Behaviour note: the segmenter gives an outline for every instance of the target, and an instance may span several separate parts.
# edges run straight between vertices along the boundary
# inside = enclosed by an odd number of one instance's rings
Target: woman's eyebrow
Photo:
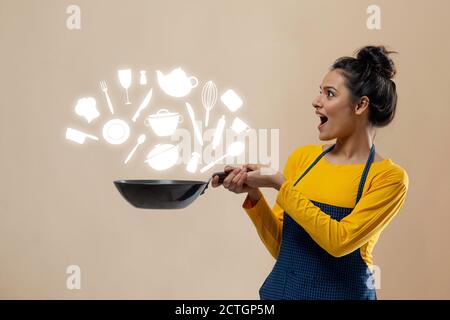
[[[333,90],[338,91],[335,87],[331,86],[324,86],[325,90],[327,88],[335,89]],[[322,87],[320,84],[319,88],[322,89]]]

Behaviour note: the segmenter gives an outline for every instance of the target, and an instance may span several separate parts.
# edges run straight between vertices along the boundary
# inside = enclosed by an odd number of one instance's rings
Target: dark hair
[[[351,93],[351,99],[352,103],[356,103],[359,98],[366,95],[369,99],[369,122],[376,127],[383,127],[389,124],[393,119],[395,114],[397,102],[397,95],[395,82],[391,80],[397,72],[394,63],[388,55],[388,53],[398,53],[394,51],[387,51],[384,46],[366,46],[356,51],[356,58],[350,57],[342,57],[336,60],[330,70],[341,69],[348,88]]]

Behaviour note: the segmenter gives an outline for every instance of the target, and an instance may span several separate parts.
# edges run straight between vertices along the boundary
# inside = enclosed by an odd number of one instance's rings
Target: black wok
[[[113,182],[123,197],[134,207],[148,209],[179,209],[184,208],[191,204],[198,196],[204,193],[208,186],[210,181],[215,175],[219,175],[219,181],[222,182],[228,173],[223,172],[218,172],[213,174],[211,178],[207,181],[173,180],[117,180]]]

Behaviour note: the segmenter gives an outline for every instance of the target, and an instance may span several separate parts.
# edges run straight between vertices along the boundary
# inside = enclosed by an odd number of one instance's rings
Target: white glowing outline
[[[143,86],[147,85],[147,79],[146,72],[145,70],[141,70],[140,73],[140,80],[139,82],[141,86]]]
[[[176,130],[179,123],[183,122],[183,116],[176,112],[171,112],[167,109],[160,109],[154,114],[149,115],[145,120],[144,123],[146,126],[150,126],[155,134],[161,137],[174,135],[173,134]]]
[[[197,170],[198,165],[199,161],[201,155],[197,152],[193,152],[191,158],[188,163],[186,167],[186,170],[191,173],[195,173]]]
[[[198,80],[195,76],[188,77],[184,71],[180,68],[175,68],[177,69],[172,70],[169,74],[165,75],[159,70],[156,71],[159,85],[164,92],[170,96],[175,97],[183,97],[189,94],[192,89],[198,86]]]
[[[141,112],[145,109],[146,109],[152,98],[152,95],[153,89],[152,87],[145,97],[141,104],[138,108],[133,117],[132,116],[132,121],[135,122],[140,115]]]
[[[224,105],[232,112],[234,112],[238,110],[243,104],[243,103],[242,99],[238,96],[234,90],[230,89],[229,89],[220,98]]]
[[[190,93],[199,83],[198,79],[193,76],[188,77],[180,67],[165,75],[161,71],[157,71],[159,87],[167,94],[174,97],[183,97]],[[128,140],[130,133],[130,128],[126,122],[120,119],[114,119],[104,124],[102,135],[109,144],[120,144]],[[203,87],[201,99],[206,113],[205,126],[208,126],[210,112],[217,101],[217,88],[213,81],[207,81]],[[75,110],[77,114],[85,118],[89,123],[100,115],[96,107],[96,102],[93,97],[81,98],[80,108]],[[220,98],[222,102],[232,113],[243,106],[243,100],[230,88]],[[226,157],[240,155],[245,149],[245,144],[236,140],[227,147],[227,154],[213,161],[199,171],[204,172]],[[176,156],[164,161],[152,166],[152,159],[161,155],[151,155],[145,162],[155,169],[160,170],[173,166],[172,162],[179,159],[179,145],[171,145],[163,154],[173,148],[177,151]],[[66,139],[83,145],[87,138],[99,141],[98,137],[67,127]],[[128,91],[132,82],[132,69],[126,69],[118,70],[119,82],[126,91],[126,104],[130,104]],[[219,144],[223,135],[225,124],[225,119],[223,114],[217,123],[212,142],[212,150],[216,149]],[[192,121],[196,138],[202,147],[204,143],[202,135],[196,120],[193,108],[190,104],[186,103],[187,110]],[[132,117],[132,121],[136,122],[143,110],[147,108],[152,98],[153,88],[151,88]],[[247,123],[235,116],[230,128],[237,134],[251,130]],[[186,167],[187,172],[196,173],[201,155],[194,151]],[[111,102],[106,81],[101,80],[100,87],[104,94],[111,114],[115,112]],[[137,143],[128,155],[124,162],[126,165],[133,156],[139,146],[145,139],[145,135],[140,134]],[[141,70],[139,82],[142,86],[148,83],[146,70]],[[159,137],[171,135],[176,131],[176,127],[182,120],[175,125],[175,130],[170,128],[169,133],[161,134],[161,129],[157,129]],[[167,129],[167,125],[159,125]],[[182,119],[180,114],[175,115]],[[200,120],[200,128],[202,124]]]
[[[213,81],[208,81],[204,86],[202,90],[202,102],[203,106],[206,111],[205,120],[205,127],[208,127],[209,121],[209,114],[212,109],[216,103],[218,94],[217,87]]]
[[[124,164],[127,164],[132,157],[139,146],[140,145],[144,143],[146,139],[146,135],[145,134],[141,134],[138,138],[137,142],[135,146],[131,151],[127,157],[124,162]]]
[[[240,119],[241,118],[235,117],[232,123],[231,127],[234,132],[238,134],[242,133],[243,132],[248,132],[252,129],[248,126],[249,125]]]
[[[113,113],[114,115],[114,110],[108,93],[108,89],[106,81],[102,80],[104,81],[100,81],[100,85],[101,89],[104,93],[106,98],[109,109],[112,115]]]
[[[102,133],[104,138],[108,143],[116,145],[124,143],[129,137],[130,133],[130,129],[128,125],[124,120],[118,119],[114,119],[107,122],[103,127]]]
[[[85,97],[87,98],[82,98],[78,99],[75,109],[76,114],[86,119],[88,123],[91,123],[94,119],[98,118],[100,114],[96,107],[96,102],[95,98],[91,97]]]
[[[195,115],[192,107],[187,101],[185,104],[187,108],[188,113],[190,117],[194,130],[195,136],[200,145],[203,146],[203,140],[202,136],[198,127],[195,119]]]
[[[203,173],[211,168],[217,163],[225,158],[229,156],[235,157],[240,155],[241,154],[245,151],[245,144],[240,141],[236,141],[232,143],[227,147],[227,153],[224,155],[213,161],[201,169],[200,170],[201,173]]]
[[[225,117],[226,116],[222,115],[218,122],[213,138],[212,145],[213,150],[215,150],[219,144],[222,138],[223,133],[225,125]]]
[[[177,161],[179,157],[179,148],[180,144],[176,145],[168,144],[157,144],[149,153],[146,160],[144,162],[149,164],[153,169],[160,171],[165,170],[173,166]]]
[[[88,138],[99,141],[98,137],[88,134],[72,128],[67,128],[65,138],[72,141],[80,144],[84,144],[86,139],[87,138]]]
[[[122,70],[118,70],[118,73],[119,81],[121,85],[126,91],[126,103],[124,103],[128,105],[132,103],[129,100],[128,90],[131,85],[132,81],[132,70],[130,69],[120,69]]]

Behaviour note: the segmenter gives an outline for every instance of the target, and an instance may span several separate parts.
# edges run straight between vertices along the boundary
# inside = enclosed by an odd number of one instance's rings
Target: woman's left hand
[[[274,170],[269,167],[265,167],[261,165],[257,164],[247,164],[243,166],[247,172],[247,176],[245,184],[253,188],[267,187],[274,188],[278,191],[286,179],[283,174]]]

